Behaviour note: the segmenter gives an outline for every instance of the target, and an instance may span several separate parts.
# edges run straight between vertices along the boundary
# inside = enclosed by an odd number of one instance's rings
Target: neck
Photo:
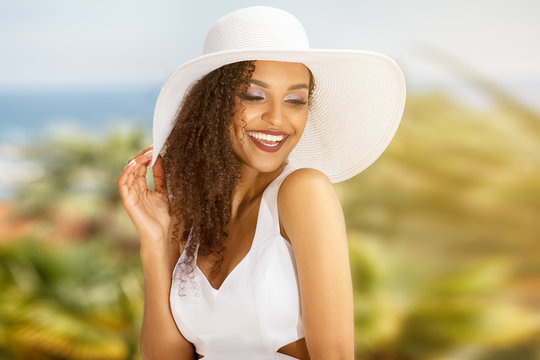
[[[266,188],[282,171],[287,164],[283,163],[276,169],[270,172],[262,172],[256,169],[250,167],[244,164],[242,165],[240,182],[237,185],[232,197],[231,220],[235,219],[246,209],[250,207],[257,202]]]

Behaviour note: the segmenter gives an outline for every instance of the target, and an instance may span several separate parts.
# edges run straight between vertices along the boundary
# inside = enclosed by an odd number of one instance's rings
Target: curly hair
[[[175,120],[174,126],[163,148],[165,152],[163,156],[166,180],[170,195],[171,212],[179,222],[173,222],[172,237],[171,241],[179,241],[185,246],[190,236],[199,241],[192,241],[184,251],[186,257],[183,266],[188,265],[190,276],[195,268],[194,258],[197,242],[201,256],[217,253],[220,259],[214,265],[211,272],[212,276],[217,275],[223,260],[221,254],[225,248],[225,240],[229,234],[224,230],[230,219],[233,192],[240,179],[240,161],[233,150],[229,131],[235,112],[236,99],[245,93],[255,69],[255,60],[227,64],[207,74],[191,85],[183,99]],[[314,87],[313,75],[310,70],[310,80],[307,106],[311,106],[311,98]],[[184,230],[180,235],[180,224]]]

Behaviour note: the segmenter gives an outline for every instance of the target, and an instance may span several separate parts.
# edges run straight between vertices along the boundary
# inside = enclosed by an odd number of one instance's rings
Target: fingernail
[[[135,159],[133,159],[123,168],[125,169],[131,165],[136,162]]]
[[[150,150],[144,153],[142,156],[144,156],[154,151],[152,150],[154,149]]]

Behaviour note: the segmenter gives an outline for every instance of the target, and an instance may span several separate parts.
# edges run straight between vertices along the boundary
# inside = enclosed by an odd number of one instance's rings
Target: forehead
[[[269,80],[292,82],[305,81],[309,81],[309,70],[304,64],[295,62],[267,61],[263,60],[258,60],[254,62],[255,70],[252,77],[257,79],[263,77]]]

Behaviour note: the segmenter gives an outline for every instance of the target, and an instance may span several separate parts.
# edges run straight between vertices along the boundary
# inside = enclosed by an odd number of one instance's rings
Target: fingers
[[[132,157],[130,158],[128,164],[132,160],[144,154],[150,150],[153,150],[153,144],[151,144],[151,145],[144,148]]]
[[[152,168],[154,184],[155,191],[162,193],[166,195],[168,194],[167,185],[166,187],[165,170],[163,160],[159,154]],[[153,150],[152,153],[153,155]]]
[[[150,146],[141,151],[131,159],[123,170],[117,181],[117,185],[121,196],[123,198],[127,197],[131,188],[133,187],[134,183],[140,183],[138,186],[146,188],[146,180],[147,164],[151,161],[154,147]]]

